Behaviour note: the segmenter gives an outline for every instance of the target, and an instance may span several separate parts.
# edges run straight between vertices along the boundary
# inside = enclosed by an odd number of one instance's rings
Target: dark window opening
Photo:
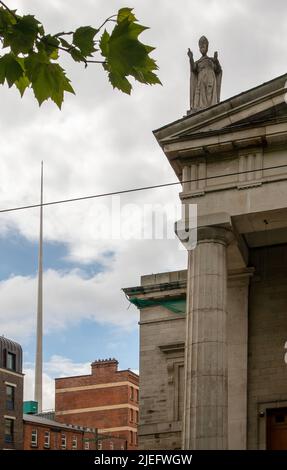
[[[7,353],[7,366],[6,364],[7,369],[16,370],[16,355],[14,353],[8,352]]]
[[[134,388],[132,387],[130,387],[130,400],[134,400]]]
[[[5,439],[4,437],[5,443],[13,443],[14,439],[14,420],[6,418],[5,421]]]
[[[6,409],[10,411],[13,410],[14,410],[15,404],[15,387],[8,385],[6,385]]]
[[[283,415],[276,415],[275,418],[275,422],[278,423],[284,423],[285,421],[285,416]]]
[[[3,367],[6,368],[7,366],[7,350],[5,349],[3,349],[3,357],[1,359],[3,362]]]

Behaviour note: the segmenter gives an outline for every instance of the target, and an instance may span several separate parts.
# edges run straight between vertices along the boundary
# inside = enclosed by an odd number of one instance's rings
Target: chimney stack
[[[93,375],[102,376],[117,372],[118,368],[118,361],[114,358],[110,358],[108,359],[100,359],[95,361],[91,364],[92,374]]]

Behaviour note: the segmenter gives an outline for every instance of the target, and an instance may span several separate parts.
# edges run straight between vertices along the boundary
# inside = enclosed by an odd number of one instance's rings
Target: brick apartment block
[[[119,440],[119,442],[125,441],[125,445],[116,448],[138,449],[137,429],[139,412],[139,376],[130,370],[118,371],[118,362],[115,358],[105,360],[97,360],[91,364],[91,375],[60,378],[55,379],[55,415],[57,422],[77,424],[91,428],[97,428],[99,436],[98,449],[105,449],[109,436],[113,436],[113,441]]]
[[[18,450],[23,448],[23,422],[22,418],[23,396],[22,352],[22,348],[19,344],[4,337],[0,337],[0,450],[5,449],[14,449]]]
[[[96,450],[101,444],[100,436],[98,436],[96,429],[60,423],[42,416],[34,415],[24,414],[23,418],[24,428],[24,450]],[[125,439],[117,439],[113,440],[112,438],[104,441],[103,450],[118,449],[125,448]]]

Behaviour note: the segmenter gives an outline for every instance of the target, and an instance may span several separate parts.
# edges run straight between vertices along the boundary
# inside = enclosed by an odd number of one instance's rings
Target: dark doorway
[[[267,450],[287,450],[287,408],[278,408],[274,409],[267,409]]]

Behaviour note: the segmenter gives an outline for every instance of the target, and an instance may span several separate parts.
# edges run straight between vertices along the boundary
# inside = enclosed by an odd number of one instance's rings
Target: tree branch
[[[111,16],[104,21],[98,29],[97,27],[98,31],[106,24],[106,23],[110,21],[115,22],[117,21],[112,19],[118,16],[117,15],[113,15]]]
[[[106,61],[89,60],[85,60],[86,63],[96,63],[105,64],[108,62]]]
[[[72,46],[69,48],[65,48],[61,46],[57,46],[56,48],[60,50],[62,50],[68,53],[70,53],[70,50],[74,47]],[[53,45],[48,43],[48,46],[49,44],[52,48],[53,46]]]
[[[11,10],[9,8],[4,2],[0,0],[0,4],[2,4],[2,6],[15,18],[18,22],[18,18],[16,14]]]
[[[55,38],[65,35],[72,35],[75,33],[72,31],[70,32],[61,32],[53,35],[53,37],[57,37]]]

